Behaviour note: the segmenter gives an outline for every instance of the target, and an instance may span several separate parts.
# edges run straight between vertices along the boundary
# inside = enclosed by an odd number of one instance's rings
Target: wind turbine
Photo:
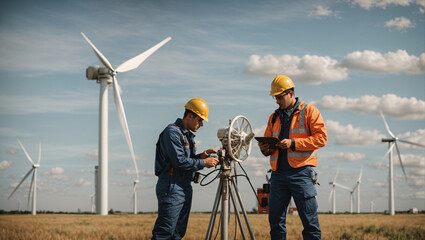
[[[391,138],[384,138],[383,137],[382,142],[388,142],[388,150],[384,156],[385,157],[388,153],[389,157],[389,210],[388,210],[390,215],[395,215],[394,200],[394,192],[393,171],[393,153],[392,151],[395,145],[396,148],[400,163],[406,180],[407,182],[407,177],[403,164],[399,149],[397,143],[397,141],[425,148],[425,145],[420,144],[400,139],[393,134],[390,129],[387,123],[383,113],[380,110],[380,114],[384,122],[387,131]]]
[[[356,189],[357,191],[357,212],[359,215],[360,211],[360,186],[362,174],[362,171],[363,167],[362,167],[360,172],[359,177],[356,184],[351,193],[352,194]]]
[[[40,167],[41,153],[41,143],[39,143],[39,150],[38,159],[37,163],[34,163],[34,162],[29,155],[23,145],[19,139],[17,139],[19,144],[24,152],[27,158],[30,162],[32,165],[32,167],[27,173],[17,186],[13,191],[8,198],[9,200],[25,180],[31,173],[32,172],[33,174],[28,196],[28,204],[29,202],[32,194],[32,215],[36,215],[36,199],[37,179],[37,168]]]
[[[335,187],[339,187],[346,190],[351,191],[349,188],[336,182],[336,179],[338,175],[339,171],[339,169],[337,169],[336,174],[332,182],[329,182],[330,185],[332,185],[332,189],[330,194],[329,196],[329,200],[328,200],[329,202],[331,198],[333,199],[332,208],[332,213],[335,214],[336,212],[336,192]]]
[[[161,47],[172,38],[168,37],[148,50],[140,54],[133,58],[126,61],[114,69],[107,59],[86,36],[82,31],[81,34],[91,46],[98,58],[103,64],[105,66],[91,66],[87,68],[86,75],[89,80],[97,80],[97,83],[100,83],[99,124],[99,155],[99,181],[100,195],[99,199],[100,207],[99,207],[101,215],[108,215],[108,85],[113,84],[114,100],[120,122],[125,135],[136,170],[137,176],[138,179],[137,165],[125,113],[120,94],[120,88],[115,75],[120,72],[126,72],[135,69],[153,53]]]

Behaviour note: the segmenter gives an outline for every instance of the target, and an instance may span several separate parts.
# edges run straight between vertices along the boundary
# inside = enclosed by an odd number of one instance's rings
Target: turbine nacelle
[[[97,82],[98,82],[103,79],[108,79],[108,83],[112,83],[112,79],[115,74],[115,73],[110,71],[107,67],[103,66],[99,66],[97,65],[95,66],[89,66],[86,70],[86,78],[89,80],[97,80]]]
[[[34,163],[33,168],[37,168],[40,167],[40,164],[35,164]]]

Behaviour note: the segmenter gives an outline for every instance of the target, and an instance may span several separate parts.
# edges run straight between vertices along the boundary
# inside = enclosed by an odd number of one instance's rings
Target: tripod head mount
[[[229,121],[229,128],[220,128],[217,133],[217,137],[222,143],[222,148],[219,150],[222,150],[222,156],[228,156],[229,159],[239,162],[246,160],[249,155],[251,151],[252,140],[255,135],[252,130],[252,126],[246,117],[241,115],[239,115]]]

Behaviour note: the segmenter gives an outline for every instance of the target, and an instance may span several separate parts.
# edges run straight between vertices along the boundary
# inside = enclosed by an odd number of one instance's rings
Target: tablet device
[[[255,137],[256,140],[262,143],[265,143],[270,145],[269,148],[272,149],[276,149],[279,148],[274,145],[279,142],[281,141],[277,138],[275,137]]]

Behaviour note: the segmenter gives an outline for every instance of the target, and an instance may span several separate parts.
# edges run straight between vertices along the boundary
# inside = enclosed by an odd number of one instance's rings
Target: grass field
[[[117,239],[150,239],[153,226],[156,218],[156,214],[141,214],[137,215],[127,214],[116,214],[105,216],[77,214],[39,214],[35,216],[29,215],[0,215],[0,240],[27,239],[43,240],[54,239],[66,240],[71,239],[106,239],[110,240]],[[322,239],[425,239],[425,214],[399,214],[392,216],[377,214],[340,214],[334,215],[320,214],[319,218],[322,229]],[[191,213],[185,240],[195,240],[204,239],[208,228],[210,214]],[[248,218],[256,239],[269,239],[269,228],[267,215],[249,214]],[[287,219],[288,239],[302,239],[301,233],[302,227],[299,217],[290,215]],[[234,215],[232,215],[229,224],[229,239],[234,239]],[[218,215],[213,235],[217,234]],[[236,239],[242,239],[238,230]],[[220,232],[216,238],[220,240]],[[245,230],[248,237],[249,233]]]

